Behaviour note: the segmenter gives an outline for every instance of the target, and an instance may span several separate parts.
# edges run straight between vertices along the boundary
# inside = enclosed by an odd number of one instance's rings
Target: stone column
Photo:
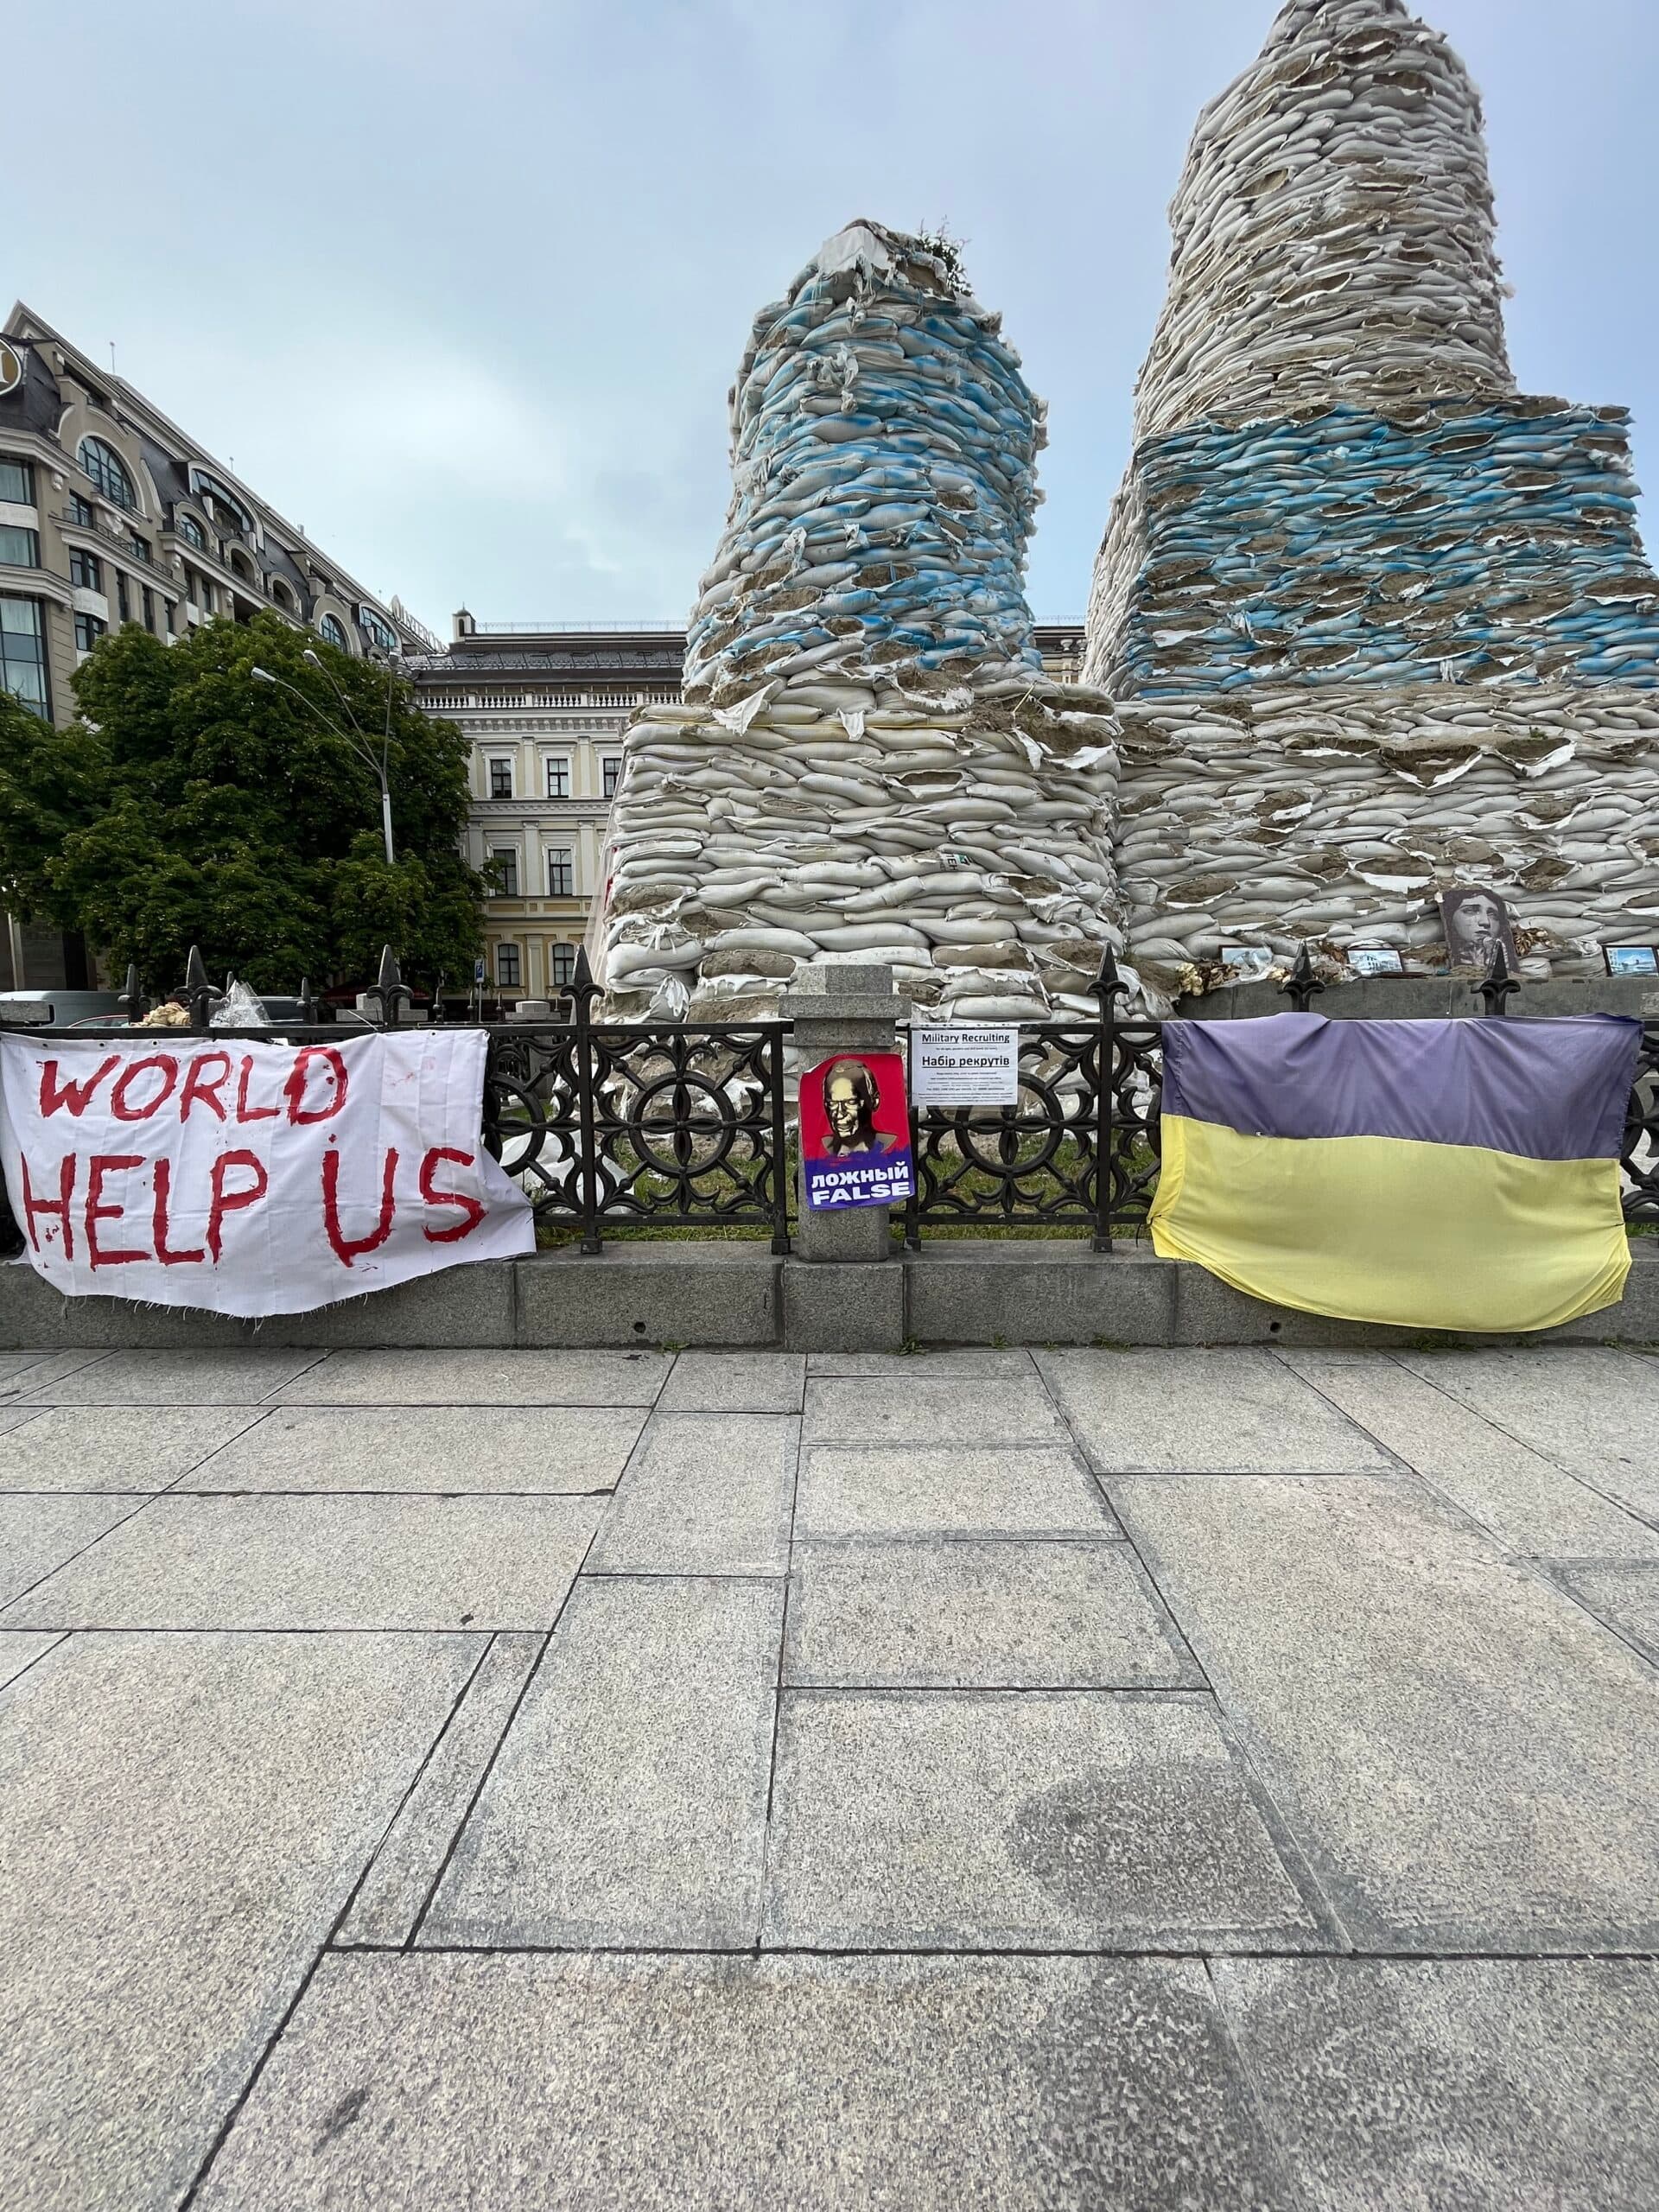
[[[793,1258],[785,1263],[785,1340],[792,1348],[818,1350],[897,1350],[904,1339],[902,1269],[894,1264],[890,1208],[855,1207],[816,1211],[807,1207],[803,1174],[798,1191],[798,1215]],[[779,1017],[793,1024],[794,1065],[798,1073],[843,1052],[891,1052],[897,1049],[897,1027],[911,1019],[911,1004],[895,994],[891,966],[811,963],[800,968],[779,1003]]]

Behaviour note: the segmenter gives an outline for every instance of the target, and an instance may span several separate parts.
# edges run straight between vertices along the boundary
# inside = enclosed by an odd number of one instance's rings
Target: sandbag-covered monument
[[[1173,204],[1169,293],[1138,386],[1133,453],[1094,575],[1084,677],[1114,695],[1122,737],[1118,865],[1131,950],[1154,992],[1212,984],[1223,946],[1265,947],[1282,960],[1307,940],[1331,976],[1350,973],[1351,948],[1389,947],[1430,971],[1446,963],[1436,893],[1472,880],[1503,893],[1533,973],[1599,975],[1604,943],[1659,937],[1659,592],[1636,534],[1625,411],[1519,393],[1508,359],[1480,101],[1457,55],[1398,0],[1290,0],[1256,61],[1202,113]]]
[[[801,962],[889,963],[907,997],[944,1019],[1032,1020],[1089,1011],[1103,947],[1122,945],[1113,855],[1117,751],[1109,701],[1044,674],[1022,587],[1045,418],[995,314],[972,297],[953,246],[859,220],[832,238],[756,321],[729,397],[733,486],[725,531],[688,627],[683,704],[645,708],[628,728],[594,944],[596,971],[615,1015],[735,1019],[768,1010]]]

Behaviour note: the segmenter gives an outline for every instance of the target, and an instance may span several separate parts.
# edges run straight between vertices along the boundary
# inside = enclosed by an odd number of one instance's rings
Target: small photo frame
[[[1519,962],[1510,911],[1501,894],[1488,887],[1465,885],[1442,890],[1439,899],[1452,969],[1484,973],[1490,969],[1495,950],[1501,945],[1510,973],[1515,974]]]
[[[1659,949],[1653,946],[1625,945],[1616,946],[1604,945],[1603,950],[1607,972],[1611,976],[1627,975],[1659,976]]]
[[[1379,946],[1351,946],[1346,948],[1345,957],[1356,974],[1361,977],[1401,976],[1404,974],[1403,956],[1397,948]]]
[[[1266,979],[1269,975],[1274,960],[1271,948],[1261,946],[1224,945],[1220,948],[1219,956],[1224,972],[1234,982],[1245,982]]]

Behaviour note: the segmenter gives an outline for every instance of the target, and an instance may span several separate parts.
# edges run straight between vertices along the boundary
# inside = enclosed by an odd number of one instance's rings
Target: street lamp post
[[[348,732],[323,712],[315,701],[296,685],[257,664],[251,671],[252,678],[282,689],[299,699],[321,722],[340,737],[360,762],[374,775],[379,785],[385,855],[389,867],[396,866],[389,782],[389,747],[392,689],[389,679],[385,728],[378,757],[373,752],[343,694],[340,694],[341,703],[353,727]],[[303,657],[321,669],[322,664],[308,649]]]

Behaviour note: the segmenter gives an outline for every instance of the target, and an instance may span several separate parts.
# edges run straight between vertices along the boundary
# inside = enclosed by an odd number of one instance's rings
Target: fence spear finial
[[[1307,944],[1305,939],[1300,945],[1296,959],[1283,988],[1283,994],[1290,998],[1294,1011],[1306,1013],[1312,997],[1325,991],[1325,984],[1318,976],[1313,968]]]
[[[1484,977],[1476,988],[1483,1002],[1483,1014],[1486,1017],[1501,1017],[1508,1014],[1507,999],[1522,988],[1520,982],[1510,975],[1506,949],[1500,938],[1494,944]]]
[[[205,1031],[210,1025],[211,1009],[223,995],[210,983],[200,949],[193,944],[189,950],[183,993],[188,1010],[191,1027]]]
[[[1104,1007],[1110,1005],[1119,997],[1127,994],[1128,987],[1122,979],[1113,946],[1108,942],[1103,945],[1101,963],[1093,991]]]

